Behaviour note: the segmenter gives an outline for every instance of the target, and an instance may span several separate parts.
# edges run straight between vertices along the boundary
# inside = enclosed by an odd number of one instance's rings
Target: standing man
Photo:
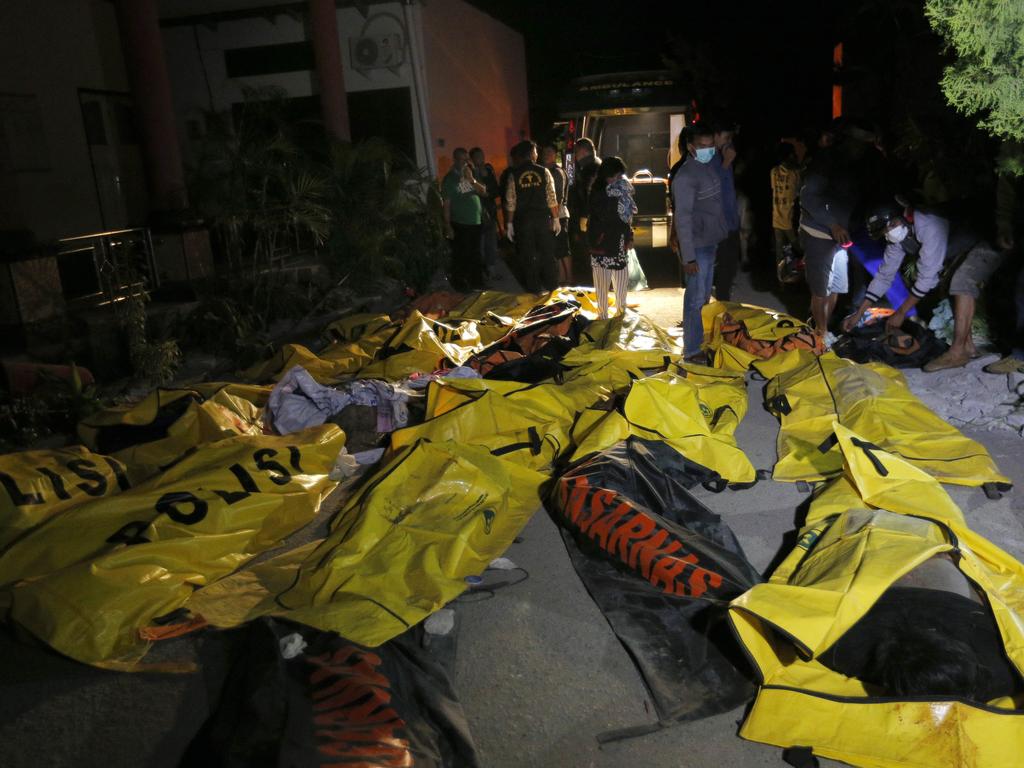
[[[795,251],[797,247],[797,235],[794,226],[795,221],[794,216],[800,182],[800,170],[797,158],[797,151],[793,144],[786,142],[781,142],[778,153],[779,163],[771,169],[770,176],[772,195],[772,221],[776,261],[777,265],[782,263],[785,257],[784,247],[788,246]]]
[[[473,172],[476,180],[484,186],[485,192],[480,195],[482,206],[482,252],[485,269],[496,263],[497,259],[497,242],[499,234],[499,225],[497,213],[497,200],[501,195],[497,176],[491,164],[485,162],[484,151],[479,147],[475,147],[470,150],[469,156],[473,166]]]
[[[675,175],[672,184],[672,198],[674,202],[674,223],[686,285],[683,308],[684,354],[686,360],[692,362],[706,362],[706,357],[701,348],[703,341],[702,307],[709,301],[714,276],[716,248],[729,235],[722,195],[722,185],[720,172],[712,163],[716,154],[714,132],[708,127],[699,124],[688,129],[686,142],[687,158]]]
[[[822,137],[831,137],[815,156],[805,174],[800,194],[800,235],[805,261],[805,277],[811,292],[811,313],[817,334],[829,341],[828,326],[840,294],[848,291],[847,269],[848,261],[846,248],[851,244],[850,230],[863,220],[863,203],[870,195],[876,198],[886,186],[884,160],[876,148],[877,138],[873,132],[854,124],[845,124],[836,121]]]
[[[484,185],[475,179],[466,148],[459,147],[453,151],[453,166],[442,182],[443,211],[446,237],[452,241],[452,259],[449,279],[452,286],[459,291],[483,287],[482,238],[481,232],[482,208],[481,196],[487,193]]]
[[[939,284],[941,274],[947,265],[954,268],[948,290],[953,300],[954,324],[954,338],[949,350],[923,366],[923,370],[930,372],[964,366],[977,355],[971,332],[976,302],[981,293],[981,285],[996,271],[1003,259],[1002,254],[964,228],[953,225],[946,218],[920,210],[894,205],[885,205],[873,212],[867,221],[869,234],[887,242],[882,264],[868,288],[865,298],[857,309],[842,322],[843,331],[851,330],[866,310],[886,293],[907,254],[918,254],[917,276],[909,295],[887,320],[887,328],[897,330],[902,326],[908,311]]]
[[[730,300],[732,287],[739,267],[741,252],[740,227],[740,214],[734,175],[734,165],[736,158],[736,151],[733,145],[735,126],[731,124],[723,124],[716,127],[714,134],[716,153],[712,163],[720,177],[722,202],[728,234],[718,247],[716,258],[714,283],[716,299],[724,301]]]
[[[849,230],[853,208],[856,203],[855,194],[835,154],[839,151],[833,144],[835,134],[828,133],[829,143],[823,145],[811,163],[800,190],[800,245],[804,254],[805,276],[811,294],[810,311],[816,333],[827,339],[829,323],[839,295],[830,291],[833,267],[837,252],[851,241]]]
[[[542,163],[552,175],[554,182],[559,214],[560,231],[555,237],[555,254],[558,284],[564,286],[573,284],[571,258],[569,250],[569,220],[570,216],[566,201],[568,190],[568,183],[567,174],[557,163],[557,151],[555,145],[545,145],[543,150]]]
[[[580,138],[574,144],[574,165],[575,169],[573,182],[569,189],[568,200],[571,256],[575,274],[590,273],[590,257],[586,237],[586,230],[590,192],[601,161],[597,156],[593,142],[587,138]]]
[[[537,163],[538,151],[536,143],[526,140],[513,147],[513,160],[515,166],[510,176],[506,192],[506,216],[508,237],[516,244],[517,256],[524,279],[525,287],[530,293],[553,289],[556,283],[555,250],[555,238],[560,232],[559,213],[553,177],[547,169]]]

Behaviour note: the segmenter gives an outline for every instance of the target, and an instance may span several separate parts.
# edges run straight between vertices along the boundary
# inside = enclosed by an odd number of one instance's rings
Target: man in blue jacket
[[[702,349],[703,335],[701,309],[710,298],[714,274],[716,248],[729,235],[723,205],[721,177],[712,163],[716,154],[713,130],[709,127],[698,124],[687,129],[686,140],[687,158],[672,180],[672,195],[674,206],[674,223],[686,285],[683,310],[684,340],[684,355],[687,361],[706,362]]]

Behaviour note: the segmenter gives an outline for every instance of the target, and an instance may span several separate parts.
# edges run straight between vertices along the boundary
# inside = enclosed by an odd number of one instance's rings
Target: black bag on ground
[[[717,474],[688,460],[664,443],[631,438],[574,466],[559,479],[550,507],[563,529],[563,538],[577,574],[636,664],[652,696],[659,722],[605,735],[600,739],[608,741],[649,732],[673,723],[695,720],[732,709],[750,699],[755,685],[725,618],[727,603],[762,579],[746,558],[731,529],[687,490],[696,484],[717,481]]]
[[[831,349],[838,355],[858,363],[881,362],[897,368],[916,368],[924,365],[945,352],[950,347],[929,329],[912,321],[905,321],[898,333],[888,333],[883,316],[876,322],[856,328],[838,338]]]
[[[376,649],[358,646],[333,633],[263,618],[240,631],[239,653],[226,681],[216,710],[190,745],[181,763],[183,768],[201,766],[224,768],[311,768],[328,765],[447,767],[480,765],[465,718],[446,673],[438,661],[422,647],[422,630],[417,627]],[[297,632],[307,645],[290,659],[283,657],[281,640]]]

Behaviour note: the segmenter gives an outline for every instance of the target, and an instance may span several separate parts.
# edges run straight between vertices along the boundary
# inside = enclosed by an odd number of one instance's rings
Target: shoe
[[[926,372],[934,372],[942,370],[964,367],[971,359],[969,353],[963,352],[956,353],[951,350],[947,350],[946,352],[922,366],[922,370]]]
[[[707,354],[703,352],[698,353],[684,358],[684,363],[707,366],[709,365],[709,360]]]
[[[1010,355],[985,366],[981,369],[985,372],[993,374],[1003,374],[1024,373],[1024,360]]]

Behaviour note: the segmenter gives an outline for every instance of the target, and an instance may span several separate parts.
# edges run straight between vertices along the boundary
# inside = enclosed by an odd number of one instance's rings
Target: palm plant
[[[424,170],[418,169],[382,139],[370,139],[358,144],[335,143],[330,149],[329,158],[335,222],[330,243],[332,263],[336,270],[365,279],[373,279],[385,276],[401,280],[417,288],[423,288],[443,261],[446,248],[443,232],[440,195],[436,185]]]

